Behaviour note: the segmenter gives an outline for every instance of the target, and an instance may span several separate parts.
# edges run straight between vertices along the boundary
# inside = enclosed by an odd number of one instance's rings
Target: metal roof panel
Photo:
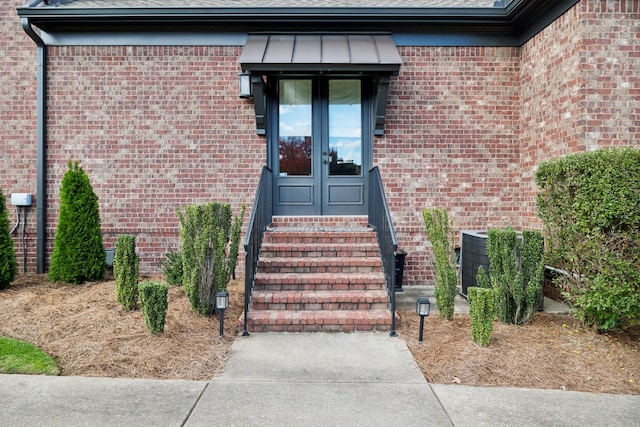
[[[391,36],[386,34],[250,34],[240,58],[243,69],[259,73],[264,72],[279,72],[283,71],[298,72],[306,71],[377,72],[388,74],[397,73],[402,61]]]

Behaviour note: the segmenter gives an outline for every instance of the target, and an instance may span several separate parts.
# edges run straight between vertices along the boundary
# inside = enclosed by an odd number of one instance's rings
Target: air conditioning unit
[[[489,260],[486,251],[486,246],[488,235],[487,230],[460,230],[461,252],[460,259],[461,277],[461,292],[464,297],[467,297],[467,288],[476,286],[476,275],[479,267],[483,267],[488,274],[489,272]]]

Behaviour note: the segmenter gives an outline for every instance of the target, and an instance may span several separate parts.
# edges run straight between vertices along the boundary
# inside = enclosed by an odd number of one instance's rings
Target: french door
[[[271,164],[274,174],[274,215],[362,215],[367,213],[366,196],[367,175],[371,161],[371,137],[368,101],[370,96],[364,79],[314,77],[310,78],[282,78],[277,81],[277,89],[274,125],[270,136]]]

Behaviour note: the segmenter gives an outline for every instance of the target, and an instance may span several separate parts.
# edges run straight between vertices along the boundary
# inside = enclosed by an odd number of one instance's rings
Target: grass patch
[[[18,340],[6,337],[0,336],[0,373],[11,374],[57,375],[59,375],[60,371],[55,362],[51,357],[36,347],[28,343]]]

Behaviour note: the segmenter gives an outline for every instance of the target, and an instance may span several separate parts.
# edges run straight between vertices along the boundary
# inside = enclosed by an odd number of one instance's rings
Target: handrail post
[[[257,189],[244,243],[245,255],[245,284],[244,307],[244,319],[243,336],[250,336],[247,327],[251,295],[256,274],[259,254],[265,230],[272,222],[271,188],[272,180],[272,173],[269,167],[263,166]]]
[[[368,222],[376,231],[378,240],[389,301],[389,307],[391,315],[391,327],[390,336],[397,336],[395,326],[395,261],[397,254],[397,240],[393,226],[392,221],[378,167],[374,166],[369,172]]]

